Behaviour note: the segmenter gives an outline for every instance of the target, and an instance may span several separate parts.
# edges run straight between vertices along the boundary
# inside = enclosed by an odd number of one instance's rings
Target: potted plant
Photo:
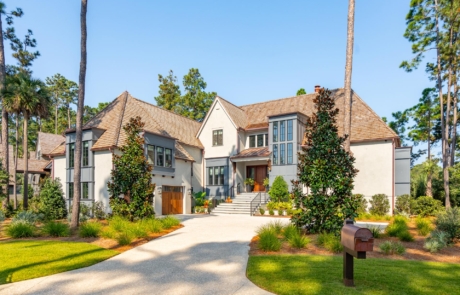
[[[269,179],[270,178],[266,177],[263,182],[263,184],[266,189],[267,191],[269,187]]]
[[[209,200],[205,200],[203,205],[204,209],[204,213],[208,213]]]
[[[232,203],[232,201],[229,195],[225,201],[227,203]]]
[[[250,178],[246,178],[244,182],[244,183],[247,187],[247,192],[252,192],[254,187],[254,183],[255,183],[254,179]]]

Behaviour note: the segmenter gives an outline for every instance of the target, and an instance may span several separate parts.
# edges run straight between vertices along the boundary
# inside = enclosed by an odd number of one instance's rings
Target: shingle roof
[[[221,102],[223,106],[226,110],[228,114],[237,127],[238,128],[244,128],[248,125],[247,115],[244,110],[239,107],[238,107],[226,100],[221,97],[218,97]]]
[[[63,142],[54,149],[48,154],[51,156],[56,156],[65,155],[65,142]]]
[[[50,161],[48,160],[36,160],[34,157],[35,152],[29,152],[28,169],[29,173],[35,173],[44,174],[46,173],[45,168]],[[9,172],[10,178],[9,183],[12,184],[14,183],[14,147],[11,145],[9,145]],[[24,172],[23,158],[18,158],[17,172],[20,173]],[[3,158],[3,154],[0,149],[0,158]]]
[[[57,134],[52,134],[48,133],[38,132],[38,141],[41,147],[41,154],[43,155],[47,155],[51,153],[55,148],[63,142],[65,141],[65,137],[61,135]]]
[[[231,159],[241,158],[260,157],[267,157],[269,156],[271,152],[269,151],[268,147],[260,147],[258,148],[252,148],[246,149],[242,151],[236,155],[230,158],[233,158]]]

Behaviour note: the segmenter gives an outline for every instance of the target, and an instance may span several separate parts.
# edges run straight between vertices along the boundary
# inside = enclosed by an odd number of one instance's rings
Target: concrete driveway
[[[257,287],[245,277],[250,239],[254,236],[256,227],[275,219],[260,217],[221,215],[184,215],[178,217],[183,220],[184,227],[170,234],[123,253],[108,260],[89,267],[45,277],[0,286],[0,294],[188,294],[271,294]],[[289,219],[280,219],[287,223]]]

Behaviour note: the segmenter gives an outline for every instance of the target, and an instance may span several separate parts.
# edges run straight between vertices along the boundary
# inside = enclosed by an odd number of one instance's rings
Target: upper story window
[[[287,164],[292,164],[293,162],[293,144],[291,143],[287,143]]]
[[[84,166],[88,166],[89,164],[89,143],[88,141],[84,141],[83,144],[83,158],[82,165]]]
[[[256,135],[250,135],[249,138],[249,147],[252,148],[257,147],[261,147],[268,146],[268,134],[258,134]]]
[[[147,145],[147,159],[149,164],[153,165],[155,160],[155,146],[151,145]]]
[[[156,166],[164,166],[164,148],[162,147],[156,147]]]
[[[284,144],[280,144],[280,163],[281,165],[285,164],[285,144],[283,143]]]
[[[223,144],[223,130],[221,129],[217,130],[213,130],[213,146],[222,146]]]
[[[273,153],[272,151],[273,157],[273,165],[277,165],[278,163],[278,146],[279,145],[275,144],[273,146]]]
[[[75,143],[71,143],[70,145],[69,143],[69,168],[74,168],[75,156]]]
[[[172,150],[167,148],[165,148],[165,167],[169,167],[168,168],[172,167]]]
[[[278,122],[273,122],[273,142],[277,142],[278,140]]]
[[[147,145],[147,160],[149,164],[162,167],[170,168],[172,167],[173,155],[173,150],[168,148],[161,147],[152,145]]]
[[[292,141],[293,139],[293,120],[288,120],[287,123],[287,141]]]
[[[280,141],[285,141],[285,121],[280,121]]]

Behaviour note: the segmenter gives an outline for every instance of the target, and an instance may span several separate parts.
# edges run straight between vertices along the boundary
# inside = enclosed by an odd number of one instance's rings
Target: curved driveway
[[[257,287],[245,277],[250,239],[255,235],[255,228],[274,219],[260,217],[221,215],[186,215],[177,216],[183,220],[184,227],[167,235],[116,256],[98,264],[85,268],[40,278],[0,286],[0,294],[176,294],[271,294]],[[284,223],[289,219],[282,219]]]

